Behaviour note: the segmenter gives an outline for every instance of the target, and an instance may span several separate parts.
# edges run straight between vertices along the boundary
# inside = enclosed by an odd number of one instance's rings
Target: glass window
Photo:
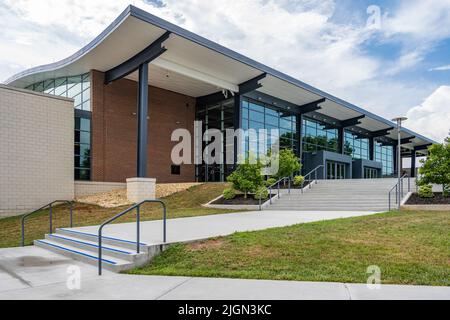
[[[346,131],[345,132],[345,138],[344,153],[348,155],[350,155],[355,159],[365,159],[369,160],[370,159],[368,147],[369,145],[369,140],[366,138],[361,138],[358,136],[350,132]]]
[[[75,108],[87,111],[91,111],[90,102],[90,75],[87,74],[77,76],[57,78],[58,79],[50,79],[32,85],[26,88],[32,90],[74,99],[74,104]],[[90,165],[91,133],[90,119],[86,118],[82,118],[75,116],[75,138],[74,145],[75,167],[75,180],[90,180]]]
[[[339,145],[337,137],[338,135],[337,129],[332,129],[326,130],[324,125],[318,121],[308,118],[304,118],[302,127],[303,135],[303,150],[306,152],[314,152],[324,150],[334,152],[339,152]]]
[[[393,146],[383,146],[381,142],[375,142],[375,161],[383,163],[382,164],[382,173],[384,176],[388,176],[393,175],[394,171],[393,170],[394,165],[393,164],[394,159],[393,158]]]

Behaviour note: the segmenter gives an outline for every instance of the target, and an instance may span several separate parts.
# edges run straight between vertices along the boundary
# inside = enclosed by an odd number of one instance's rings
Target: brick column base
[[[156,198],[156,179],[152,178],[130,178],[126,180],[127,182],[127,196],[128,200],[134,203],[139,203],[145,200],[152,200]]]

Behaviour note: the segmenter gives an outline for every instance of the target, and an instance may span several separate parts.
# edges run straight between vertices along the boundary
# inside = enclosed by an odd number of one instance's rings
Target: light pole
[[[401,180],[402,174],[401,170],[402,166],[401,159],[401,134],[402,122],[403,122],[409,119],[405,117],[397,117],[392,120],[393,121],[397,123],[398,142],[397,159],[397,163],[398,183],[398,190],[397,194],[398,210],[400,210],[401,204],[401,189],[400,191],[401,185]]]

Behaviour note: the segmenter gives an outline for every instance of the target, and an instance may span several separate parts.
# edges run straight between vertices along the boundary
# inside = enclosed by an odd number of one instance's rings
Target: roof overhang
[[[395,127],[392,122],[264,65],[220,45],[170,23],[133,6],[129,6],[112,24],[89,44],[71,56],[58,62],[26,70],[5,81],[12,86],[23,88],[33,83],[52,78],[75,75],[88,72],[93,69],[105,72],[120,65],[143,50],[169,32],[170,36],[161,43],[167,50],[150,63],[149,81],[151,85],[195,97],[207,96],[221,91],[226,92],[238,93],[249,80],[257,79],[257,91],[299,106],[307,105],[325,99],[317,113],[344,123],[350,119],[360,119],[358,126],[365,131],[376,132]],[[414,147],[437,142],[404,128],[401,134],[403,138],[416,137],[403,147],[414,149]],[[397,130],[391,130],[386,136],[392,139],[397,139]],[[137,72],[133,72],[126,77],[137,82]]]

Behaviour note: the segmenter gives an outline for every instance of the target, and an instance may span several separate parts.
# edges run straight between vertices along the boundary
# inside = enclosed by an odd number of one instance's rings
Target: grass
[[[254,232],[245,232],[191,244],[181,244],[171,247],[148,265],[128,272],[132,274],[237,278],[362,283],[366,283],[369,275],[365,272],[370,265],[380,266],[382,283],[399,284],[450,286],[450,212],[395,212],[369,216],[312,223]]]
[[[166,203],[168,210],[168,218],[175,218],[217,214],[232,212],[231,210],[224,210],[205,208],[200,206],[220,195],[226,186],[224,183],[210,183],[196,186],[184,191],[174,194],[163,199]],[[74,207],[74,226],[80,226],[97,225],[119,213],[130,206],[115,208],[103,208],[93,205],[76,203]],[[0,248],[20,246],[21,233],[21,217],[0,218]],[[26,221],[26,245],[32,244],[34,239],[42,239],[49,230],[48,210],[43,210],[30,217]],[[66,205],[61,205],[53,208],[53,227],[69,227],[69,207]],[[143,221],[150,220],[157,220],[162,218],[162,210],[158,204],[144,204],[141,210],[141,218]],[[117,219],[116,223],[135,221],[135,213],[131,212],[118,220]]]

